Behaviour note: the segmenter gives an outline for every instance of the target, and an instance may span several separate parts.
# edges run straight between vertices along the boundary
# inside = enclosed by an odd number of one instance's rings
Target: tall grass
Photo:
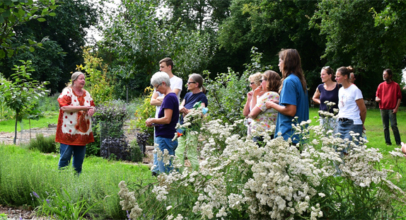
[[[41,204],[32,196],[34,191],[42,198],[46,198],[56,192],[61,195],[65,195],[61,190],[65,190],[71,198],[66,197],[65,200],[73,203],[85,199],[87,207],[93,206],[88,213],[95,218],[102,219],[110,218],[115,219],[124,219],[126,213],[120,209],[118,191],[119,193],[118,183],[123,180],[131,184],[143,184],[137,187],[143,187],[154,181],[151,177],[148,167],[141,165],[134,165],[124,164],[117,162],[111,162],[95,157],[86,158],[83,165],[83,173],[79,176],[75,175],[72,169],[64,170],[58,170],[58,161],[59,157],[56,155],[44,155],[38,152],[33,152],[14,146],[0,146],[0,203],[8,205],[18,206],[26,204],[34,207]]]

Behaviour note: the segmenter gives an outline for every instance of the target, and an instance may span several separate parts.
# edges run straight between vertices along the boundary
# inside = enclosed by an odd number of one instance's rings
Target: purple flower
[[[33,191],[33,195],[37,198],[40,198],[38,194],[37,193]]]
[[[49,199],[46,199],[46,201],[48,204],[49,206],[50,204],[50,203]]]
[[[127,216],[128,219],[131,220],[130,217],[128,210],[126,210]]]

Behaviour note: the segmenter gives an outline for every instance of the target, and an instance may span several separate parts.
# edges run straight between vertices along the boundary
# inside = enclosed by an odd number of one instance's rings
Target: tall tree
[[[159,70],[159,66],[158,61],[165,57],[170,57],[175,61],[174,73],[185,76],[196,70],[202,69],[207,63],[211,56],[209,40],[207,35],[198,31],[189,31],[183,24],[181,20],[174,22],[169,22],[166,17],[158,18],[157,11],[159,4],[159,0],[137,0],[133,1],[123,1],[118,10],[119,15],[113,15],[104,19],[112,21],[104,30],[104,40],[102,45],[103,49],[113,54],[116,58],[110,66],[111,72],[121,78],[127,88],[131,86],[130,92],[143,92],[145,87],[149,84],[151,74]],[[121,97],[125,97],[125,93],[121,93]]]
[[[11,57],[15,54],[20,50],[27,50],[34,51],[34,46],[42,46],[31,39],[25,39],[24,44],[13,47],[13,41],[15,37],[16,33],[16,27],[17,27],[30,21],[35,20],[41,22],[46,21],[44,17],[48,15],[53,16],[56,14],[52,12],[56,7],[56,0],[39,0],[35,1],[31,0],[2,0],[0,4],[0,60],[7,56]]]
[[[358,75],[356,83],[362,90],[366,98],[370,98],[374,97],[377,86],[382,80],[382,71],[386,68],[391,68],[398,74],[403,67],[402,60],[406,53],[406,15],[404,10],[405,6],[405,1],[391,1],[339,0],[324,0],[318,3],[318,8],[312,19],[312,26],[319,29],[321,34],[327,38],[326,48],[322,58],[328,61],[330,65],[335,67],[352,65],[355,68]],[[399,12],[390,12],[392,7]],[[388,18],[392,16],[393,22],[386,22],[392,20]],[[395,78],[400,80],[400,74]]]
[[[98,19],[98,9],[89,0],[64,0],[59,7],[55,9],[55,16],[51,17],[47,16],[45,22],[40,22],[33,20],[27,22],[14,28],[15,35],[13,45],[17,46],[23,43],[26,38],[40,41],[45,38],[49,41],[47,43],[43,42],[43,48],[36,51],[26,51],[18,57],[6,59],[1,70],[8,76],[12,73],[11,68],[20,61],[17,60],[29,58],[33,60],[33,67],[35,71],[32,76],[36,80],[46,80],[51,82],[48,86],[55,92],[59,91],[64,87],[66,82],[70,79],[70,73],[75,70],[77,65],[83,63],[82,48],[86,43],[85,37],[87,33],[87,28],[97,23]]]
[[[294,48],[298,50],[301,56],[303,68],[310,87],[314,87],[320,82],[318,78],[321,68],[325,62],[321,61],[319,57],[324,50],[325,39],[319,36],[318,31],[309,29],[309,22],[317,6],[317,1],[304,1],[300,0],[284,1],[262,0],[233,0],[230,7],[231,15],[222,24],[219,29],[219,42],[221,47],[232,53],[244,51],[248,53],[251,46],[256,46],[259,51],[263,52],[263,63],[268,65],[270,64],[277,70],[278,58],[276,55],[281,48]]]

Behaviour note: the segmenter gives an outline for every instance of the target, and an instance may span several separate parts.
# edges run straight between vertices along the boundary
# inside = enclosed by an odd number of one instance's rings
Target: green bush
[[[143,153],[142,153],[140,148],[138,144],[136,139],[135,139],[130,143],[131,155],[131,161],[136,162],[142,162],[143,157]]]
[[[138,105],[135,113],[134,114],[135,118],[136,119],[131,121],[131,127],[137,129],[141,132],[149,133],[150,137],[147,143],[149,144],[153,144],[154,130],[152,127],[147,127],[145,123],[146,119],[150,118],[154,118],[155,116],[156,107],[150,104],[150,100],[152,96],[154,91],[151,87],[147,87],[144,92],[146,93],[145,97],[142,98],[142,104]]]
[[[44,137],[43,134],[37,134],[35,139],[31,139],[30,143],[29,144],[29,149],[32,150],[38,150],[43,153],[53,153],[57,152],[57,148],[55,140],[55,135]]]
[[[209,104],[209,110],[208,119],[220,119],[223,121],[231,124],[238,120],[244,118],[242,113],[246,100],[249,89],[248,77],[252,74],[272,68],[269,66],[261,66],[260,61],[262,57],[262,53],[256,52],[257,48],[253,47],[251,50],[251,64],[244,64],[246,70],[240,75],[228,67],[228,73],[221,73],[216,76],[215,79],[209,79],[210,74],[207,70],[202,74],[206,75],[206,82],[207,96]]]

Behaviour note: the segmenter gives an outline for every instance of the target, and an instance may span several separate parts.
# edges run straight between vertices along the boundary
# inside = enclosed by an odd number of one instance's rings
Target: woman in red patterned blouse
[[[77,173],[81,173],[83,162],[86,150],[86,144],[94,142],[94,139],[91,124],[91,118],[96,109],[92,98],[89,93],[85,90],[83,88],[85,84],[85,75],[81,72],[74,72],[71,77],[72,83],[68,87],[64,88],[58,99],[60,109],[56,134],[56,142],[60,142],[60,153],[59,168],[68,166],[73,153],[73,159],[72,163],[74,168]]]

